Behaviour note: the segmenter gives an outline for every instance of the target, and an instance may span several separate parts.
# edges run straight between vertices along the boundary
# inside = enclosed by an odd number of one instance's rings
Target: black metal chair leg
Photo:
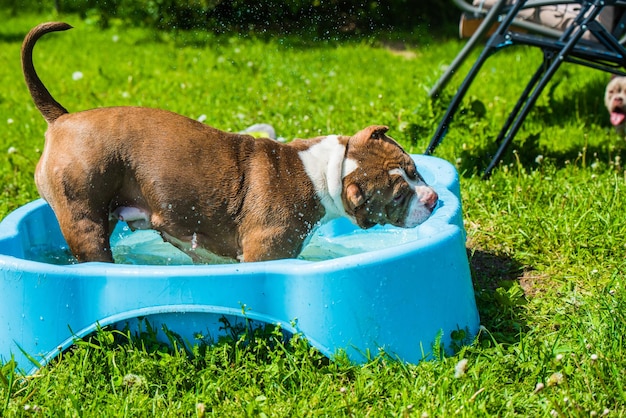
[[[497,151],[490,163],[483,173],[483,179],[488,178],[492,170],[499,160],[511,141],[512,136],[508,135],[511,131],[511,128],[519,119],[524,120],[527,112],[530,108],[528,107],[526,113],[522,111],[529,100],[529,98],[533,92],[537,92],[537,86],[545,75],[553,58],[546,54],[542,63],[533,75],[506,120],[495,140],[499,146]]]
[[[483,173],[483,179],[489,178],[493,169],[501,159],[504,153],[521,127],[521,126],[529,112],[536,102],[539,96],[547,84],[562,62],[563,61],[556,58],[541,79],[535,89],[531,94],[512,124],[509,130],[501,141],[498,149],[494,155],[490,163]]]
[[[546,72],[552,60],[552,58],[548,56],[544,56],[544,60],[530,80],[506,120],[499,134],[496,138],[495,142],[499,144],[503,140],[505,135],[511,127],[519,114],[525,103],[527,103],[528,99]]]
[[[499,0],[489,11],[479,26],[462,49],[435,84],[429,92],[429,97],[433,98],[437,96],[442,88],[446,86],[449,80],[463,63],[474,48],[480,42],[490,29],[497,21],[502,9],[506,3],[506,0]]]
[[[605,6],[626,7],[626,0],[590,0],[572,2],[580,5],[576,18],[555,41],[543,36],[537,36],[510,31],[510,26],[521,8],[528,4],[531,8],[542,3],[538,0],[518,0],[513,2],[511,8],[495,32],[488,40],[481,54],[468,73],[454,96],[424,153],[431,154],[444,138],[455,114],[475,78],[487,59],[496,52],[510,45],[527,45],[541,48],[544,54],[542,63],[530,80],[509,115],[495,140],[497,149],[483,175],[484,179],[489,177],[520,129],[525,119],[543,91],[563,62],[567,62],[584,65],[588,67],[626,76],[626,50],[618,39],[626,24],[626,14],[623,15],[618,26],[610,32],[596,19]],[[452,66],[440,79],[444,83],[459,67],[456,58]],[[591,33],[596,40],[592,41],[581,39],[585,33]],[[459,62],[466,58],[466,51],[461,51]],[[440,87],[439,81],[431,93],[438,92]],[[545,4],[553,3],[546,0]]]
[[[484,179],[489,178],[493,169],[500,160],[514,137],[517,133],[530,110],[536,102],[539,96],[560,66],[563,62],[565,57],[588,29],[588,23],[596,18],[603,6],[596,7],[585,13],[581,13],[584,17],[581,22],[577,22],[577,28],[572,33],[568,41],[558,54],[553,56],[547,53],[544,56],[544,62],[533,78],[542,73],[542,69],[549,63],[547,68],[527,99],[518,101],[515,109],[519,112],[512,112],[507,122],[499,134],[498,138],[503,137],[497,151],[483,174]],[[532,79],[525,91],[529,91],[533,81]],[[509,120],[513,120],[509,129]],[[524,106],[517,106],[522,102]]]
[[[489,39],[481,54],[468,73],[448,107],[444,116],[425,151],[425,155],[430,155],[443,139],[452,120],[463,98],[485,61],[490,56],[506,42],[505,32],[525,2],[524,0],[519,0],[509,12],[494,34]]]
[[[443,139],[447,131],[448,127],[454,116],[461,102],[470,86],[486,60],[493,52],[491,49],[486,47],[481,54],[478,59],[472,67],[450,103],[437,129],[425,151],[425,155],[430,155]]]

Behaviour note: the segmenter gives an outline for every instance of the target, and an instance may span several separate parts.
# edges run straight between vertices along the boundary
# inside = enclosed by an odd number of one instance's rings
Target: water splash
[[[321,261],[384,249],[417,240],[417,229],[407,229],[388,227],[377,227],[367,230],[353,228],[337,232],[331,228],[321,228],[315,232],[298,257],[298,259],[310,261]],[[192,258],[169,243],[163,241],[159,233],[153,230],[138,230],[133,232],[125,223],[119,222],[111,237],[111,247],[115,262],[119,264],[144,265],[193,265]],[[27,258],[31,260],[58,265],[76,264],[77,262],[67,247],[59,247],[42,246],[30,248]]]

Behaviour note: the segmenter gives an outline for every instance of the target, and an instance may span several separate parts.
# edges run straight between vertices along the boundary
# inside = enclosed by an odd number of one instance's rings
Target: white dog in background
[[[623,136],[626,135],[626,77],[620,76],[614,76],[608,84],[605,93],[605,104],[610,115],[611,124],[615,127],[617,133]]]

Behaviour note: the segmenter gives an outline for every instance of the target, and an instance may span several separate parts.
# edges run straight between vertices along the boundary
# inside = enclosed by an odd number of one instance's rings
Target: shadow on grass
[[[21,43],[25,37],[26,33],[0,33],[0,43]]]
[[[527,302],[525,292],[522,288],[520,282],[525,273],[523,266],[511,257],[498,255],[488,251],[476,249],[468,249],[468,256],[476,295],[476,299],[482,325],[486,327],[490,335],[485,342],[489,343],[492,338],[499,343],[514,343],[519,341],[519,334],[528,328],[523,314],[524,306]]]
[[[555,97],[558,87],[562,84],[567,83],[568,78],[573,77],[566,71],[563,75],[554,81],[542,92],[542,96],[548,98],[548,103],[537,105],[531,110],[533,119],[543,124],[554,125],[562,124],[566,122],[578,123],[582,120],[587,124],[594,124],[601,125],[609,123],[609,116],[604,105],[604,97],[606,85],[610,79],[610,75],[608,73],[597,78],[590,79],[583,86],[577,87],[570,87],[570,92],[557,100]]]
[[[608,165],[613,165],[617,160],[626,161],[626,142],[617,137],[617,134],[607,135],[607,139],[596,145],[581,146],[574,144],[566,149],[556,151],[539,144],[541,133],[525,135],[519,135],[515,138],[494,170],[498,170],[503,165],[518,163],[528,169],[537,167],[538,159],[548,159],[557,169],[562,168],[574,163],[584,166],[597,162]],[[460,152],[460,163],[458,167],[459,173],[463,173],[463,177],[470,177],[477,174],[481,174],[488,165],[497,148],[497,144],[494,142],[475,147],[470,150],[464,150]]]
[[[483,250],[468,249],[468,256],[475,287],[481,290],[494,290],[503,285],[503,283],[519,280],[523,275],[523,266],[511,257],[499,255]]]
[[[588,155],[587,161],[595,159],[601,162],[610,163],[617,155],[623,159],[626,154],[626,144],[617,137],[609,123],[608,114],[604,106],[604,90],[610,76],[594,78],[582,86],[568,87],[569,93],[557,98],[559,87],[573,78],[568,70],[559,73],[541,94],[542,100],[532,108],[523,123],[522,128],[513,139],[503,157],[501,163],[506,164],[518,161],[525,167],[533,167],[538,156],[550,158],[558,168],[577,160],[583,151]],[[483,101],[467,96],[457,111],[449,129],[472,132],[472,126],[482,126],[481,143],[473,143],[471,148],[462,150],[459,155],[461,163],[458,171],[467,176],[481,173],[489,164],[499,145],[496,139],[505,122],[505,118],[492,119]],[[579,143],[563,148],[562,143],[571,142],[569,138],[545,137],[545,127],[572,126],[581,125],[583,130],[593,130],[597,134],[598,126],[605,127],[605,137],[592,146],[587,145],[585,151]],[[431,105],[440,118],[434,121],[438,124],[452,99],[452,92],[444,91]],[[433,134],[430,126],[419,126],[414,137],[428,137]],[[560,142],[556,151],[551,144]]]

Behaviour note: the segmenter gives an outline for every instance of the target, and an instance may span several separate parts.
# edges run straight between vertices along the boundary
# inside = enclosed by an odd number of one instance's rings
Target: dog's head
[[[438,198],[437,193],[427,185],[417,170],[413,159],[403,150],[399,144],[385,134],[389,128],[382,126],[372,126],[362,130],[349,139],[344,164],[342,200],[346,211],[361,228],[369,228],[377,224],[388,224],[408,228],[417,226],[428,218],[437,204]]]
[[[610,120],[612,125],[619,129],[623,129],[626,118],[626,77],[622,77],[616,76],[611,79],[606,88],[605,95],[605,104],[610,114]]]

